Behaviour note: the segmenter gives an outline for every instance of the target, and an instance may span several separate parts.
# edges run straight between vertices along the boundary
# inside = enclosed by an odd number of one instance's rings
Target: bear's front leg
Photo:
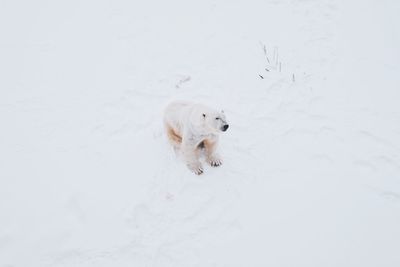
[[[197,149],[196,144],[197,143],[192,140],[183,140],[182,147],[182,153],[187,166],[191,171],[198,175],[199,175],[203,173],[203,169],[202,165],[199,160],[199,157]]]
[[[206,159],[209,164],[214,167],[217,167],[223,164],[221,158],[216,151],[217,145],[217,139],[215,140],[205,140],[204,143],[206,154]]]

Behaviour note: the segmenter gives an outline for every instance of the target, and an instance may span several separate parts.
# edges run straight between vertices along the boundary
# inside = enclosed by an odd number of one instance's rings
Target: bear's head
[[[215,111],[211,111],[206,113],[202,113],[203,119],[208,129],[213,132],[224,132],[229,128],[229,124],[227,122],[226,117],[223,111],[219,112]]]

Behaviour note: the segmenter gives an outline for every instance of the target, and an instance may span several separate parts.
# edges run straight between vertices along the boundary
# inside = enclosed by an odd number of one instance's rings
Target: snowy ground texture
[[[1,0],[0,8],[0,267],[25,266],[33,267],[90,266],[178,267],[351,266],[400,266],[400,2],[396,0],[290,0],[114,1],[21,1]],[[172,99],[194,100],[225,110],[231,126],[221,139],[220,151],[224,158],[224,165],[219,168],[206,167],[203,176],[194,176],[176,157],[163,132],[162,109]]]

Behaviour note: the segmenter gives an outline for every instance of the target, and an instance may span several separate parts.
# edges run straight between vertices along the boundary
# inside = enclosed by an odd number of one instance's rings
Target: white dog
[[[222,160],[216,152],[218,141],[218,137],[219,133],[226,131],[229,126],[223,111],[219,112],[204,105],[200,104],[185,102],[173,102],[166,107],[164,117],[164,122],[169,140],[175,149],[180,149],[184,159],[189,169],[198,175],[203,173],[203,168],[199,160],[200,151],[204,150],[206,157],[206,161],[212,166],[216,167],[222,165]]]

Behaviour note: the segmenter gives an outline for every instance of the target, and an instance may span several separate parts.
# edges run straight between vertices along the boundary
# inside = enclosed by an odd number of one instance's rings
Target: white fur
[[[203,173],[203,168],[199,160],[200,152],[200,145],[204,145],[207,162],[213,166],[218,166],[222,164],[220,157],[216,152],[216,148],[218,144],[218,136],[223,130],[225,125],[227,125],[225,114],[201,104],[186,102],[173,102],[166,107],[164,115],[164,121],[169,138],[174,147],[180,150],[189,169],[198,174]]]

